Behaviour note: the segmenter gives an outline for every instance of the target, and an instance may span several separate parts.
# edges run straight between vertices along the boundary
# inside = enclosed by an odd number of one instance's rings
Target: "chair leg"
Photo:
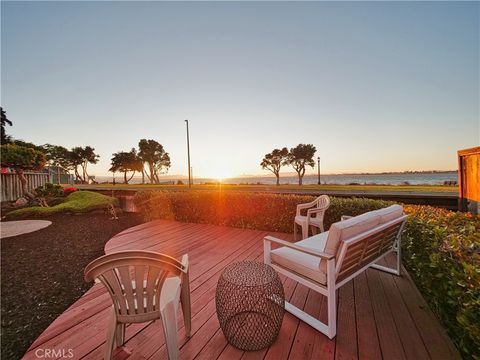
[[[104,360],[108,360],[112,359],[112,354],[115,342],[115,338],[117,325],[116,318],[114,311],[112,311],[107,328],[107,334],[105,346],[105,351]]]
[[[169,360],[177,360],[179,356],[178,346],[177,331],[177,318],[175,308],[172,302],[166,304],[164,309],[161,312],[167,350]]]
[[[116,345],[119,347],[123,346],[125,341],[125,328],[126,324],[124,323],[118,323],[116,326]]]
[[[191,333],[191,306],[190,293],[190,289],[188,281],[188,277],[186,277],[186,278],[182,284],[181,295],[181,300],[180,298],[184,320],[186,335],[188,337],[190,337]]]
[[[298,240],[297,239],[297,226],[295,222],[294,223],[294,241]]]
[[[309,233],[308,228],[309,228],[308,224],[302,224],[302,240],[307,238],[308,236],[308,231]]]

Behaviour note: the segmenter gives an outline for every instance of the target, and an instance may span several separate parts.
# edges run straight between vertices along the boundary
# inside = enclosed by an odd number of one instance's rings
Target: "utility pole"
[[[187,120],[185,120],[186,125],[187,137],[187,145],[188,163],[188,185],[190,189],[191,187],[191,172],[190,157],[189,138],[189,121]]]
[[[317,158],[318,162],[318,185],[321,185],[321,181],[320,168],[320,157]]]

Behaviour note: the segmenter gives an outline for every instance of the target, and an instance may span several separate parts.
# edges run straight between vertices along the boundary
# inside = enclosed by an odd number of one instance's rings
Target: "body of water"
[[[395,174],[377,174],[327,175],[321,175],[321,180],[322,184],[339,184],[343,185],[352,184],[375,184],[398,185],[410,184],[413,185],[440,185],[450,181],[458,181],[458,176],[457,172],[449,172],[445,173],[427,173]],[[276,178],[267,176],[259,176],[255,177],[244,177],[224,179],[221,183],[230,184],[276,184]],[[298,184],[298,178],[292,175],[280,177],[280,184]],[[318,184],[318,175],[306,175],[303,179],[303,184]],[[202,184],[218,181],[215,179],[199,178],[194,180],[194,184]],[[112,182],[113,177],[101,176],[97,176],[95,181],[100,182]],[[178,179],[159,178],[162,183],[176,183]],[[129,183],[136,184],[141,183],[142,179],[136,176]],[[123,182],[123,176],[115,176],[115,180],[118,184]],[[186,183],[188,179],[182,178],[180,180]]]

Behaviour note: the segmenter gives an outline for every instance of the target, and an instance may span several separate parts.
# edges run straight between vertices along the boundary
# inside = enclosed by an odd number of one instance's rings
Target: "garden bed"
[[[113,207],[117,205],[118,201],[114,198],[98,193],[86,191],[76,191],[63,198],[55,198],[59,202],[52,206],[45,207],[35,206],[26,207],[8,212],[6,215],[7,220],[14,219],[20,219],[28,217],[38,217],[47,216],[60,213],[77,214],[82,213],[86,213],[97,210],[102,211],[110,206]]]
[[[1,240],[1,265],[2,281],[1,286],[2,300],[1,307],[2,323],[1,340],[2,344],[1,359],[20,359],[30,345],[53,320],[90,288],[91,284],[85,283],[83,279],[83,269],[92,260],[104,254],[104,245],[112,237],[123,230],[141,223],[140,218],[135,214],[120,214],[118,220],[110,220],[111,214],[101,213],[76,215],[54,214],[44,218],[54,222],[51,226],[35,232],[7,238]]]

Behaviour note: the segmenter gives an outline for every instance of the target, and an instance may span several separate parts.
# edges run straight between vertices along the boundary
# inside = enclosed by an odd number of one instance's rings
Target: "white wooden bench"
[[[393,205],[386,208],[373,211],[332,224],[329,231],[321,233],[298,242],[292,243],[269,236],[264,238],[264,262],[270,265],[278,272],[326,296],[328,301],[328,324],[324,323],[287,302],[285,304],[286,310],[327,336],[331,339],[336,336],[336,290],[365,270],[370,267],[398,275],[401,270],[401,257],[400,240],[403,228],[407,218],[400,205]],[[397,258],[396,268],[389,268],[375,263],[391,252],[396,252]],[[272,243],[282,246],[272,250]]]

